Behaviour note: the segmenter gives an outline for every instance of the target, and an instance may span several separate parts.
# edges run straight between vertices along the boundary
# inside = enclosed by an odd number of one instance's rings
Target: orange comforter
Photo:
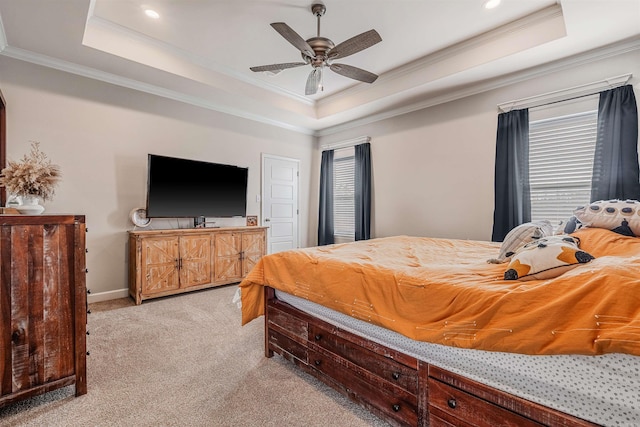
[[[554,279],[522,282],[501,280],[506,264],[487,264],[485,260],[496,256],[499,250],[498,243],[399,236],[283,252],[265,256],[240,285],[242,300],[242,323],[246,324],[264,313],[263,284],[312,301],[354,317],[398,332],[412,339],[458,347],[529,354],[582,354],[625,353],[640,355],[640,238],[625,237],[607,230],[591,228],[573,233],[581,239],[581,248],[597,257],[591,263],[581,265]]]

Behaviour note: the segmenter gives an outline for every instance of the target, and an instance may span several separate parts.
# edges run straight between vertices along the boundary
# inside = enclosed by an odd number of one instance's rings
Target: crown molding
[[[162,97],[207,109],[278,127],[308,135],[312,135],[313,131],[307,128],[292,125],[285,122],[271,119],[210,101],[206,99],[189,95],[132,79],[126,78],[92,68],[80,65],[22,49],[8,46],[0,54],[5,56],[92,79],[127,88]]]
[[[459,99],[571,68],[587,64],[634,51],[640,49],[640,37],[634,37],[627,40],[564,59],[516,73],[484,83],[435,97],[430,97],[423,101],[351,121],[345,123],[316,130],[292,125],[288,123],[274,120],[228,107],[206,100],[137,81],[76,64],[5,45],[0,54],[6,56],[112,84],[175,100],[181,102],[258,122],[317,137],[323,137],[360,126],[391,118]]]
[[[333,126],[327,127],[314,131],[308,128],[296,126],[283,122],[269,119],[265,117],[226,107],[204,99],[185,95],[181,93],[97,70],[6,45],[0,50],[0,55],[6,56],[112,84],[175,100],[181,102],[258,122],[317,137],[323,137],[360,126],[391,118],[459,99],[571,68],[587,64],[634,51],[640,49],[640,37],[635,37],[621,42],[523,71],[511,74],[507,76],[435,97],[431,97],[423,101]]]
[[[183,49],[168,43],[159,40],[95,15],[92,8],[86,24],[86,31],[94,27],[109,32],[118,34],[119,36],[136,44],[147,46],[160,50],[176,58],[189,64],[194,64],[207,70],[222,74],[235,79],[289,98],[307,105],[313,106],[315,101],[306,97],[264,81],[259,79],[252,78],[219,64],[212,60],[189,52]],[[87,46],[101,50],[100,46],[93,46],[89,44]]]
[[[422,71],[442,62],[465,54],[474,49],[480,48],[501,38],[510,37],[515,33],[527,30],[537,25],[552,19],[563,18],[561,5],[555,4],[503,25],[468,39],[446,47],[404,65],[381,74],[378,80],[380,85],[407,78],[411,75]],[[368,86],[355,85],[316,101],[318,106],[338,102],[342,99],[354,96],[367,90]]]
[[[198,97],[188,95],[94,69],[10,46],[8,44],[0,15],[0,55],[6,56],[93,79],[212,110],[300,133],[317,137],[321,137],[357,127],[477,94],[553,73],[598,61],[640,49],[640,37],[638,36],[567,58],[494,79],[477,85],[473,85],[438,96],[425,98],[421,101],[340,124],[315,130],[305,127],[292,125],[283,121],[269,119],[263,116],[232,108]],[[427,65],[435,59],[430,55],[414,62],[406,67],[402,67],[380,76],[385,79],[396,79]],[[478,37],[495,36],[498,31],[510,31],[507,25]],[[446,48],[438,52],[441,59],[453,54],[453,50]],[[355,93],[364,89],[357,86],[341,92]],[[467,42],[467,46],[478,41],[468,41],[453,46],[452,49],[461,48]],[[531,15],[516,22],[522,25],[529,19],[533,19]],[[312,101],[316,106],[328,98],[324,98],[318,101]],[[512,31],[519,27],[513,23]],[[537,15],[536,19],[542,19],[542,15]]]
[[[640,37],[636,36],[619,42],[566,58],[494,79],[488,82],[478,84],[459,90],[452,91],[438,97],[430,97],[426,100],[351,121],[338,125],[321,129],[314,132],[314,136],[322,137],[394,117],[482,93],[550,74],[610,58],[640,49]]]

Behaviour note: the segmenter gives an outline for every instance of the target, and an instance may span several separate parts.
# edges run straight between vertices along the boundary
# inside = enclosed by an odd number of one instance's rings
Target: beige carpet
[[[5,426],[332,426],[384,426],[388,425],[306,374],[302,373],[281,357],[265,358],[263,350],[263,317],[241,328],[239,310],[231,301],[237,286],[228,286],[178,296],[148,301],[136,307],[129,299],[91,305],[88,326],[88,395],[76,398],[72,386],[0,409],[0,425]]]

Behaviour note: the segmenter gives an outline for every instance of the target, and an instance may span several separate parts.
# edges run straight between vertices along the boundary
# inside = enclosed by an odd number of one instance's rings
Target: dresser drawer
[[[538,423],[459,389],[429,377],[428,383],[429,397],[429,413],[452,424],[479,427],[495,427],[502,426],[525,427],[543,426]],[[458,420],[465,420],[459,423]]]
[[[417,425],[417,400],[415,396],[397,387],[391,386],[391,390],[382,388],[374,381],[368,381],[366,377],[358,375],[356,371],[345,366],[344,361],[334,355],[309,349],[308,358],[309,366],[323,374],[319,377],[326,382],[332,383],[333,387],[341,391],[351,399],[369,408],[382,412],[388,417],[403,425]]]
[[[400,387],[413,395],[417,395],[417,370],[413,369],[390,358],[356,345],[342,337],[338,336],[330,331],[316,325],[309,325],[309,341],[338,356],[387,381],[396,386]]]

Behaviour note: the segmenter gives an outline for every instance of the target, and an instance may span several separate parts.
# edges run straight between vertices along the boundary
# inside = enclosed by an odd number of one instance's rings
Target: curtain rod
[[[335,149],[345,148],[361,144],[370,142],[371,138],[368,136],[361,136],[356,138],[339,142],[322,145],[321,147],[322,151]]]
[[[512,101],[504,102],[498,105],[499,112],[507,112],[515,109],[532,108],[555,103],[561,101],[592,95],[596,94],[603,91],[626,85],[632,76],[632,73],[622,75],[608,78],[598,81],[552,92]]]

